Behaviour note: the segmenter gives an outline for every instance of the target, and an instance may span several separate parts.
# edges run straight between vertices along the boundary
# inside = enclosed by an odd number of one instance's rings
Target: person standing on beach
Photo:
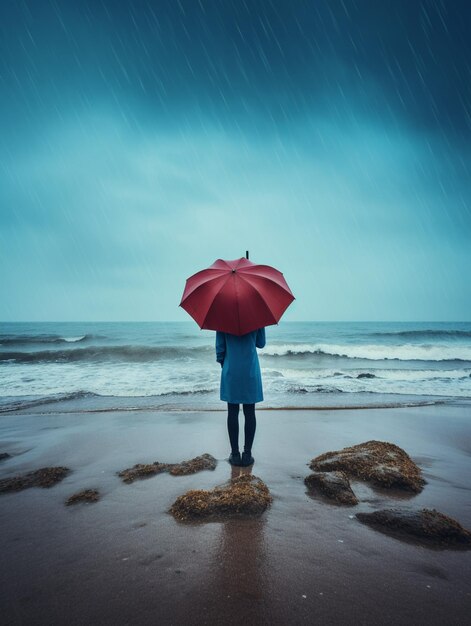
[[[266,341],[265,328],[261,328],[240,336],[218,331],[216,333],[216,359],[221,365],[220,400],[227,402],[228,408],[227,425],[231,448],[229,461],[232,465],[241,466],[253,465],[252,448],[256,427],[255,403],[263,401],[263,392],[261,372],[256,348],[264,348]],[[244,434],[244,450],[241,457],[239,449],[239,404],[242,404],[245,419]]]

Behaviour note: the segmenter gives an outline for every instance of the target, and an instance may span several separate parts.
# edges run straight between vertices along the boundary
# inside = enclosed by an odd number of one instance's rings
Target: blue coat
[[[240,336],[218,331],[216,333],[216,360],[222,364],[220,391],[220,399],[225,402],[237,404],[250,404],[263,401],[263,393],[261,373],[256,347],[263,348],[266,342],[265,327]]]

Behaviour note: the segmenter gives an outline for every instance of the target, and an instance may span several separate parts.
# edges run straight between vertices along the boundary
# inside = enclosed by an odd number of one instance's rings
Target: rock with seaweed
[[[183,461],[179,463],[170,465],[169,473],[176,476],[187,475],[199,472],[205,470],[215,470],[218,461],[211,455],[207,453],[187,461]]]
[[[361,522],[388,534],[417,538],[423,542],[440,546],[455,546],[471,549],[471,532],[462,527],[460,523],[448,516],[433,509],[411,510],[393,509],[381,510],[369,513],[365,512],[360,512],[355,515]]]
[[[137,479],[146,478],[164,472],[168,472],[173,475],[178,476],[191,474],[205,470],[214,470],[217,464],[217,460],[211,455],[206,453],[192,459],[178,463],[161,463],[157,461],[149,464],[137,464],[130,468],[118,472],[118,476],[122,478],[123,482],[130,483]]]
[[[118,476],[122,478],[123,482],[127,483],[131,483],[135,480],[149,477],[163,472],[168,471],[169,465],[164,463],[156,462],[148,464],[137,464],[130,468],[128,468],[118,472]]]
[[[272,502],[272,497],[267,486],[261,479],[250,474],[242,474],[211,490],[191,490],[176,499],[169,512],[179,521],[221,519],[233,517],[250,517],[262,514]]]
[[[336,451],[328,452],[314,458],[310,463],[310,468],[314,471],[326,472],[333,471],[342,471],[348,476],[371,482],[376,485],[389,488],[393,487],[411,491],[417,493],[421,491],[426,481],[422,478],[420,468],[415,464],[404,450],[397,445],[387,442],[372,440]]]
[[[65,503],[66,505],[70,505],[75,504],[81,502],[93,503],[98,501],[100,496],[99,495],[99,491],[95,489],[85,489],[81,491],[74,494],[67,499]]]
[[[357,504],[358,500],[352,489],[348,478],[344,472],[336,471],[331,472],[315,472],[306,477],[304,481],[310,491],[316,492],[320,492],[323,496],[340,504],[353,505]]]
[[[18,491],[32,487],[40,487],[47,488],[52,486],[64,479],[68,475],[71,470],[66,467],[59,466],[57,467],[46,467],[20,475],[0,480],[0,493],[5,493],[13,491]]]

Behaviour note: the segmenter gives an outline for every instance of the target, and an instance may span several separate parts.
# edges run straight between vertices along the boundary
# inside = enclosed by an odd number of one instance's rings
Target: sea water
[[[0,412],[52,403],[83,400],[87,407],[149,406],[154,407],[222,407],[219,398],[220,367],[215,358],[215,331],[200,330],[193,322],[101,323],[81,322],[59,323],[0,323]],[[262,406],[300,406],[349,405],[367,397],[370,402],[399,395],[413,397],[471,398],[471,323],[283,322],[266,328],[266,347],[258,351],[261,365],[265,400]]]

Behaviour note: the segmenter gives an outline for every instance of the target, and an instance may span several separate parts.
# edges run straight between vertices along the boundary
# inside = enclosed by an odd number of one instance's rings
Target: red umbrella
[[[180,306],[186,310],[202,329],[217,330],[237,335],[243,335],[254,330],[277,323],[289,305],[295,299],[281,272],[269,265],[259,265],[244,257],[234,260],[217,260],[208,268],[198,272],[187,279]]]

